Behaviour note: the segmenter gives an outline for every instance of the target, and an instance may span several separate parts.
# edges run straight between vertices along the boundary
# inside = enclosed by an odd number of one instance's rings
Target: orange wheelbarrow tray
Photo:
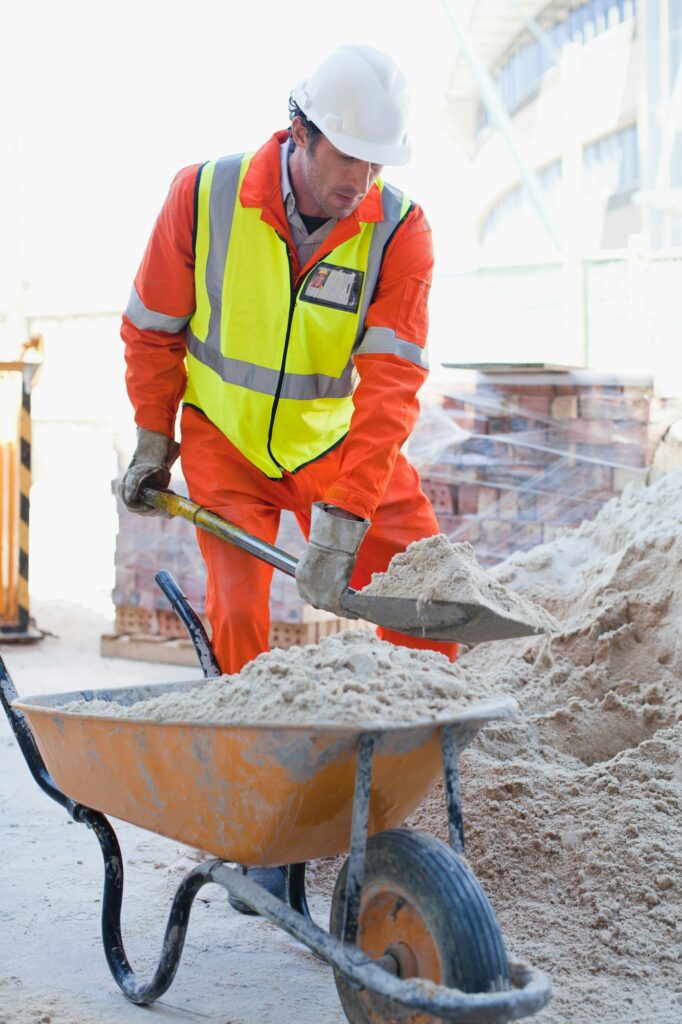
[[[434,1016],[443,1021],[500,1023],[532,1014],[546,1004],[552,992],[548,979],[525,964],[508,962],[494,913],[465,860],[457,757],[486,722],[514,714],[514,699],[473,706],[445,720],[388,725],[382,723],[305,725],[165,722],[120,717],[63,711],[63,705],[73,700],[104,700],[128,705],[162,693],[197,686],[197,682],[77,692],[20,699],[0,657],[0,698],[36,782],[77,820],[92,828],[101,844],[105,869],[102,928],[104,950],[112,975],[128,999],[147,1005],[167,991],[178,967],[193,900],[202,886],[212,881],[296,938],[333,967],[343,1007],[350,1021],[420,1023]],[[120,931],[124,865],[117,839],[105,813],[215,855],[188,873],[174,896],[157,971],[148,982],[138,978],[127,960]],[[331,933],[312,922],[305,897],[305,860],[349,852],[333,898]],[[445,783],[450,845],[400,826],[442,774]],[[225,861],[248,866],[289,865],[289,906]],[[406,900],[409,912],[397,927],[392,922]]]

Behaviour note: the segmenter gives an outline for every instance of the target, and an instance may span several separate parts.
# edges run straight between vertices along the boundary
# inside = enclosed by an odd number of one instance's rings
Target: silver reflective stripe
[[[220,321],[223,283],[234,210],[237,197],[240,173],[243,159],[243,154],[219,158],[215,163],[209,203],[209,219],[210,225],[209,248],[206,269],[206,283],[211,309],[206,345],[220,353]]]
[[[380,327],[371,327],[366,331],[363,341],[355,351],[355,355],[373,354],[395,354],[420,367],[428,370],[428,358],[426,349],[414,343],[399,338],[392,329]]]
[[[168,333],[179,333],[191,319],[190,315],[183,317],[176,317],[151,310],[144,306],[134,285],[125,310],[125,316],[137,327],[142,330],[156,330]]]
[[[193,357],[216,373],[223,382],[275,397],[281,372],[225,356],[221,352],[196,338],[188,328],[186,335],[187,350]],[[319,398],[342,398],[353,394],[354,370],[350,364],[340,378],[317,374],[284,373],[280,398],[300,400],[313,400]]]
[[[403,194],[392,186],[384,183],[381,194],[384,219],[374,225],[370,247],[362,300],[359,311],[358,329],[354,346],[360,345],[364,332],[364,326],[369,306],[373,298],[377,283],[386,244],[399,223],[403,198]]]

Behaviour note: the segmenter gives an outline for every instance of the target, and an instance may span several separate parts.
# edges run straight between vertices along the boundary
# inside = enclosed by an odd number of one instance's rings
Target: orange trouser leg
[[[245,460],[222,434],[203,415],[188,407],[182,411],[182,466],[191,499],[268,543],[275,543],[281,511],[271,499],[278,495],[267,490],[275,486]],[[197,538],[207,568],[206,612],[211,626],[213,650],[223,673],[235,673],[269,646],[269,595],[273,569],[255,557],[198,528]]]
[[[202,530],[197,530],[197,538],[207,568],[206,613],[211,625],[213,647],[219,666],[224,673],[238,673],[243,666],[269,647],[269,597],[273,568],[253,556]],[[214,510],[224,518],[269,543],[275,543],[280,512],[270,509],[264,510],[242,505]]]

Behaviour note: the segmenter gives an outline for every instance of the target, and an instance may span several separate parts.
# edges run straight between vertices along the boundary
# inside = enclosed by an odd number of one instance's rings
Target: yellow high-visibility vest
[[[324,256],[295,288],[287,245],[270,225],[261,220],[261,209],[242,206],[238,196],[252,154],[212,161],[202,168],[198,191],[195,276],[196,308],[186,328],[188,381],[184,401],[198,407],[256,467],[273,479],[296,470],[337,445],[347,433],[353,409],[354,368],[353,355],[360,351],[401,352],[408,345],[412,361],[422,360],[421,351],[386,328],[365,330],[364,321],[376,284],[386,244],[412,203],[395,189],[380,181],[384,219],[375,223],[360,222],[360,231]]]

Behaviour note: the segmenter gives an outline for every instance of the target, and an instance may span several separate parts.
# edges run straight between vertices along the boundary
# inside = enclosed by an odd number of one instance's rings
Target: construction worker
[[[405,164],[409,158],[406,81],[389,56],[365,45],[341,47],[292,90],[289,129],[277,132],[260,150],[185,168],[175,177],[148,244],[123,319],[128,392],[135,410],[138,438],[134,457],[120,484],[119,494],[130,511],[158,515],[137,497],[141,485],[166,487],[178,448],[174,440],[176,413],[181,402],[181,462],[191,499],[270,543],[275,543],[281,509],[291,509],[309,542],[296,570],[300,595],[312,605],[344,615],[339,599],[349,583],[359,588],[411,542],[440,532],[433,509],[421,489],[418,475],[401,451],[418,417],[417,393],[426,378],[427,303],[433,264],[430,228],[421,209],[380,177],[384,164]],[[270,566],[200,530],[197,537],[207,568],[206,610],[217,660],[224,672],[233,673],[268,647]],[[439,650],[454,660],[457,645],[425,641],[380,628],[379,636],[398,644]],[[257,879],[282,896],[284,882],[270,871],[259,871]]]

